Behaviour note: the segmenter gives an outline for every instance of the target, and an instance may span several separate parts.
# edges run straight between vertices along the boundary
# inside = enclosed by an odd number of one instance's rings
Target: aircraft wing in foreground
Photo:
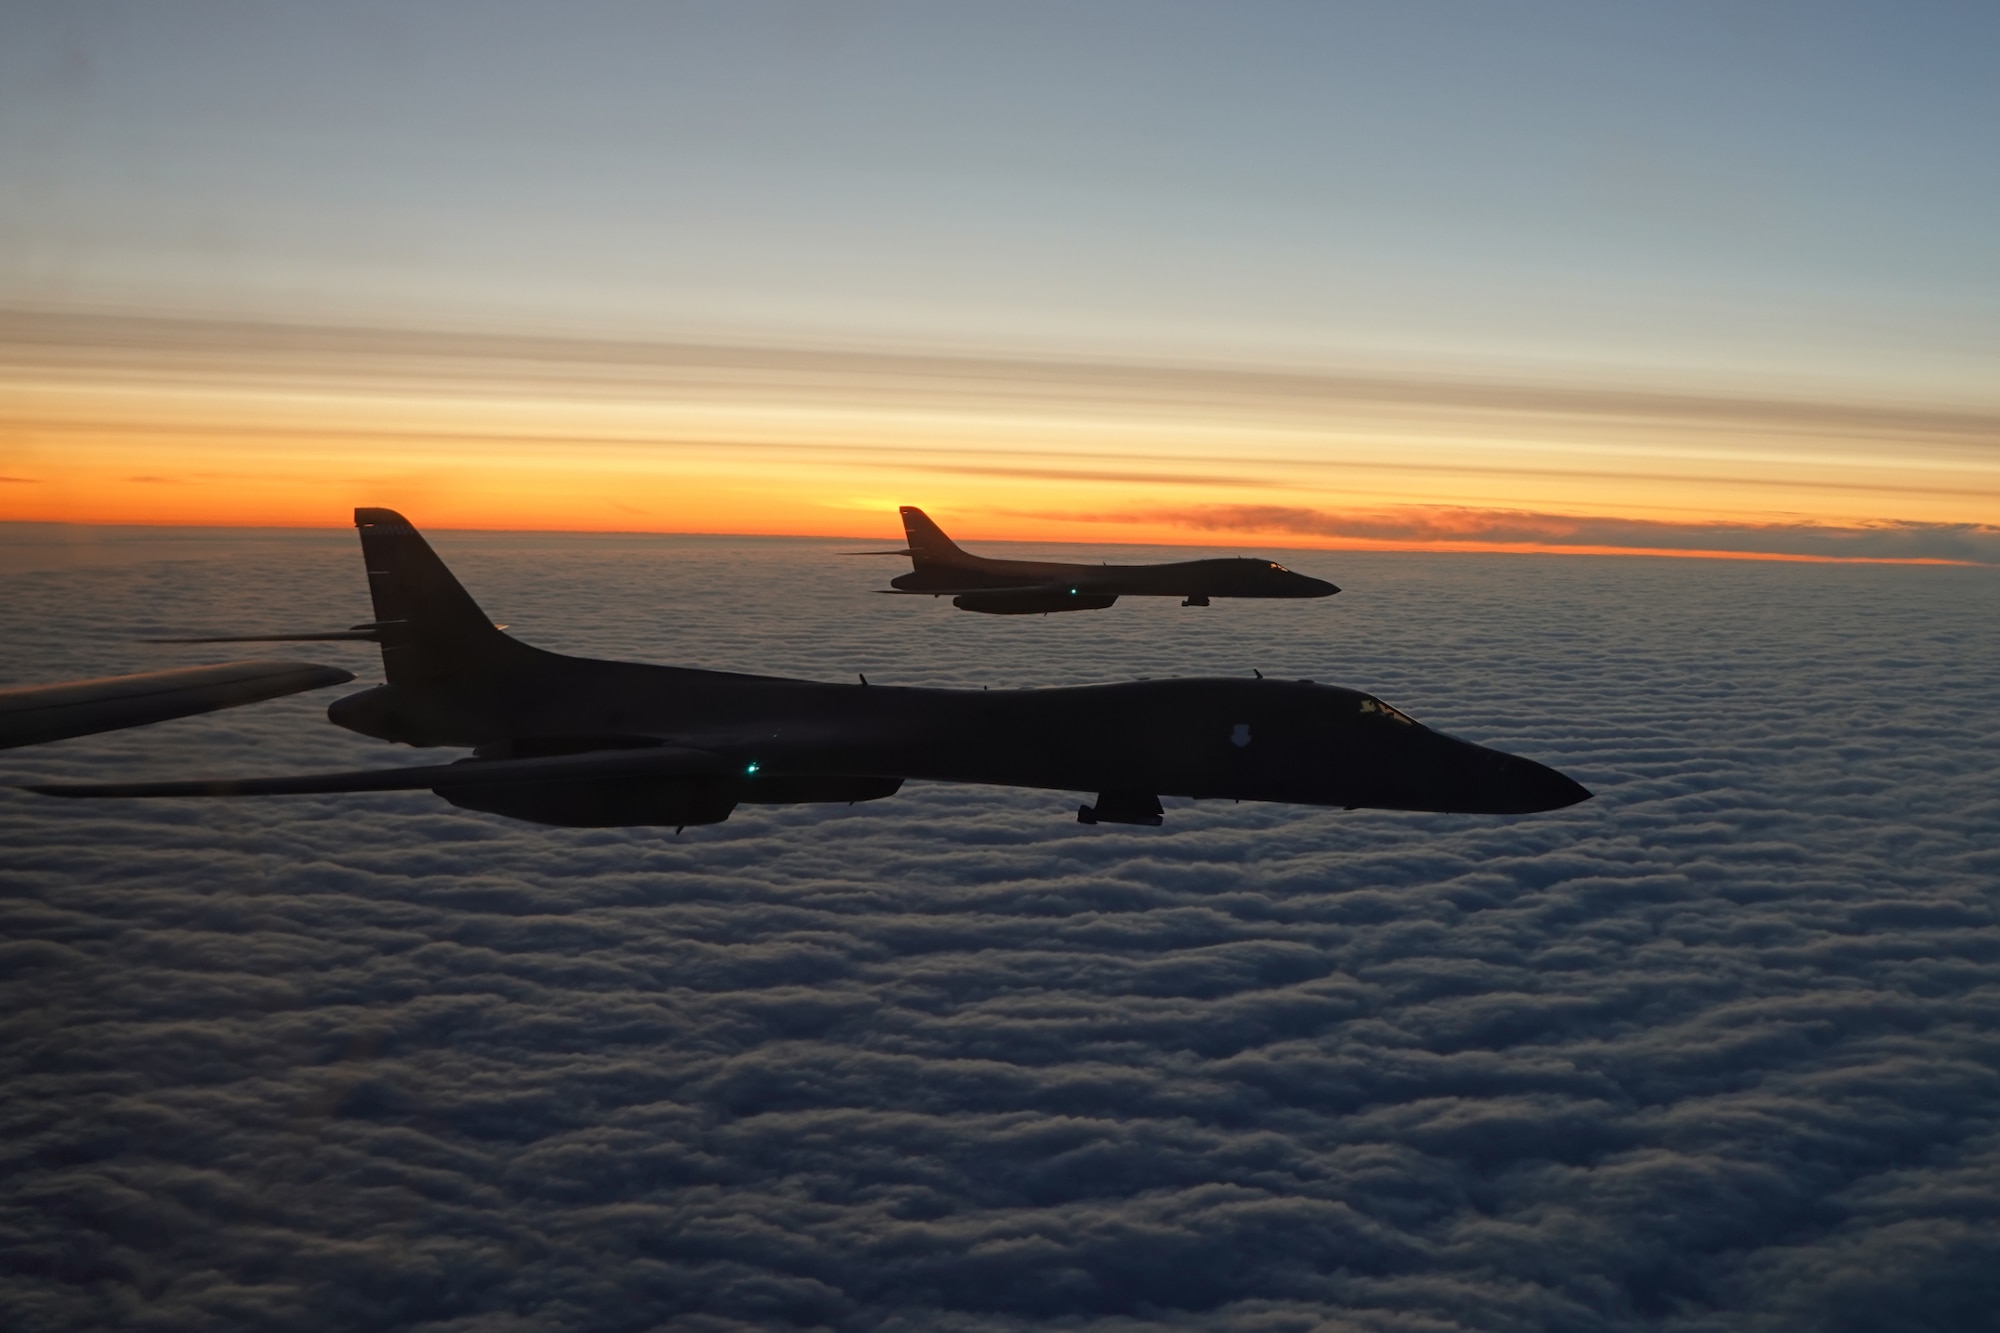
[[[1591,793],[1552,768],[1435,732],[1366,693],[1305,681],[1185,678],[1064,688],[988,691],[839,684],[563,656],[523,644],[495,626],[406,519],[387,509],[355,511],[376,615],[365,633],[380,645],[386,683],[333,702],[329,720],[360,734],[417,746],[470,746],[472,756],[454,763],[333,774],[31,786],[40,793],[77,797],[245,796],[428,789],[455,805],[556,826],[680,826],[723,821],[738,804],[846,803],[892,796],[907,778],[1099,793],[1077,813],[1081,823],[1160,824],[1163,796],[1511,815],[1571,806]]]
[[[353,673],[337,668],[293,661],[242,661],[0,690],[0,750],[125,728],[243,705],[354,680]]]

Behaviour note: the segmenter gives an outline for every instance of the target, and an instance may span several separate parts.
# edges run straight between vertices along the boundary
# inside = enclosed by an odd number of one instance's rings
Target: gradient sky
[[[0,518],[335,524],[349,502],[397,504],[438,525],[890,533],[897,501],[923,503],[984,539],[1501,543],[1994,559],[2000,506],[2000,84],[1990,76],[2000,12],[1989,5],[1264,4],[11,5],[0,13],[0,509]]]

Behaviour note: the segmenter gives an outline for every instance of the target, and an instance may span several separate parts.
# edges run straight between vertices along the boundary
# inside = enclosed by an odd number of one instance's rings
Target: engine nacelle
[[[885,798],[896,794],[904,781],[900,778],[833,776],[760,776],[753,779],[740,799],[745,804],[781,804],[835,802],[851,803]]]
[[[1073,588],[1036,589],[1022,590],[975,591],[959,594],[953,598],[953,605],[961,610],[994,614],[1040,614],[1108,608],[1116,602],[1118,596],[1085,593]]]
[[[455,806],[540,824],[569,827],[686,826],[724,822],[745,792],[742,779],[714,777],[672,777],[668,778],[613,778],[436,786],[432,791]]]

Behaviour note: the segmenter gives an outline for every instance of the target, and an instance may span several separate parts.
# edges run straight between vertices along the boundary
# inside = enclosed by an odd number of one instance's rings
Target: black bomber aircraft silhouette
[[[963,610],[993,614],[1032,614],[1109,608],[1122,595],[1183,597],[1182,606],[1209,606],[1211,598],[1318,598],[1340,592],[1334,584],[1296,573],[1275,562],[1255,557],[1230,557],[1152,565],[1124,566],[994,559],[974,555],[957,546],[919,507],[900,507],[908,542],[907,549],[850,554],[909,556],[913,572],[892,579],[892,592],[953,596],[953,605]]]
[[[979,690],[849,685],[563,656],[516,641],[488,618],[417,531],[394,510],[355,510],[376,619],[343,632],[241,637],[277,641],[353,638],[379,642],[386,683],[333,701],[328,719],[359,734],[412,745],[472,747],[472,756],[450,763],[365,771],[240,779],[31,785],[27,790],[67,797],[249,796],[428,789],[459,807],[563,827],[679,826],[723,822],[737,805],[850,802],[893,796],[907,778],[1099,793],[1077,813],[1080,823],[1161,824],[1161,795],[1426,811],[1513,814],[1550,810],[1588,799],[1590,792],[1549,767],[1434,732],[1368,694],[1302,680],[1176,679],[1045,689]]]

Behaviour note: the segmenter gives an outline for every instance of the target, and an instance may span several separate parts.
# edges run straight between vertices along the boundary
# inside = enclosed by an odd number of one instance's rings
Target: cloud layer
[[[2000,1266],[2000,929],[1992,893],[2000,863],[2000,590],[1985,570],[1304,554],[1292,562],[1347,589],[1324,606],[1156,605],[1005,623],[867,593],[867,574],[805,542],[444,536],[437,542],[490,611],[542,646],[742,669],[915,683],[1014,684],[1259,669],[1371,688],[1434,726],[1559,765],[1600,793],[1578,809],[1515,821],[1181,803],[1160,831],[1078,827],[1073,796],[925,786],[854,809],[757,810],[690,833],[542,830],[451,809],[422,794],[214,804],[71,804],[2,798],[0,1320],[10,1328],[832,1329],[1245,1328],[1275,1330],[1966,1329],[1990,1318]],[[164,626],[279,628],[366,618],[358,558],[344,540],[187,536],[11,580],[9,617],[47,630],[0,644],[7,683],[167,664],[130,640]],[[383,748],[326,727],[315,696],[15,755],[15,774],[254,772],[376,761]]]

